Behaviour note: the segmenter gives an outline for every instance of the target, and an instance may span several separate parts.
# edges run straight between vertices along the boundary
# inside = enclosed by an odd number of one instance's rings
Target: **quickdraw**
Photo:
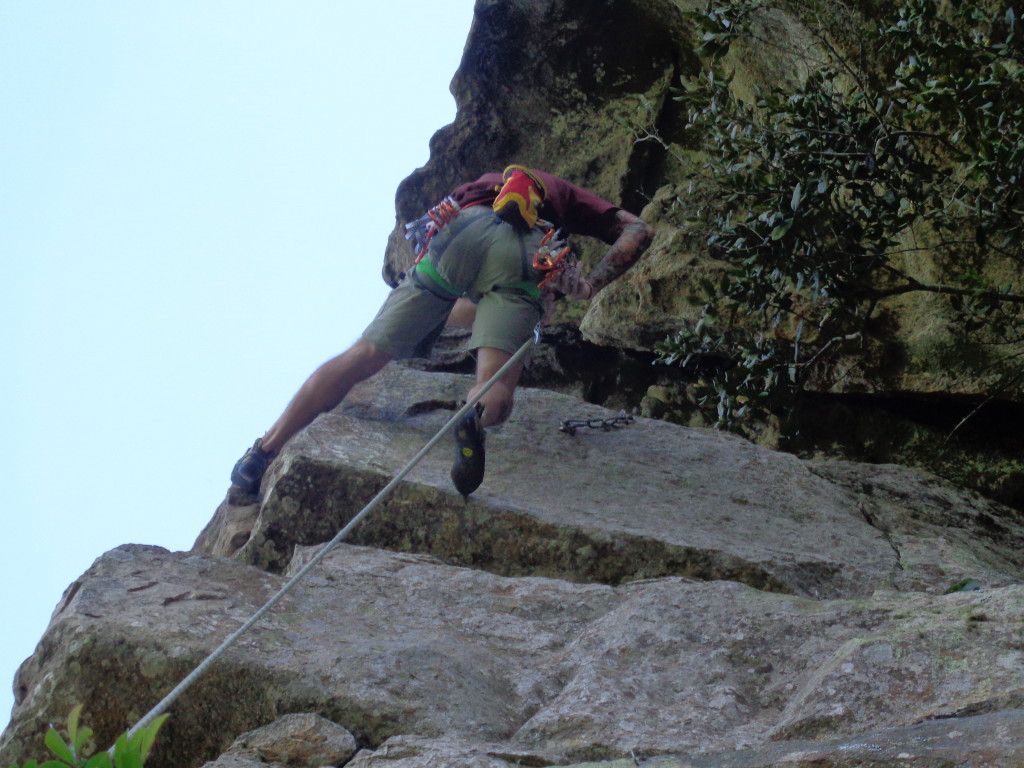
[[[450,196],[443,200],[418,219],[405,225],[406,232],[405,237],[412,242],[416,253],[415,264],[419,263],[427,252],[431,240],[436,233],[458,216],[461,210],[459,204]]]
[[[563,420],[558,431],[564,432],[570,435],[575,435],[577,429],[581,428],[600,429],[605,431],[609,431],[622,425],[633,423],[634,418],[623,410],[615,417],[603,419]]]
[[[533,257],[533,266],[536,270],[547,273],[544,279],[538,284],[538,288],[542,288],[555,280],[567,264],[566,258],[571,254],[572,250],[571,246],[562,236],[561,230],[552,228],[548,230],[542,239]]]

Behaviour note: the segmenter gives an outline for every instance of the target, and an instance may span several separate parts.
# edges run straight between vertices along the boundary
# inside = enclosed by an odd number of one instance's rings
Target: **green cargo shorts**
[[[536,228],[524,234],[496,217],[488,205],[465,209],[433,238],[426,256],[389,296],[375,318],[363,333],[362,337],[396,358],[426,357],[442,330],[456,299],[464,296],[478,305],[470,342],[470,348],[491,347],[513,354],[530,336],[542,313],[537,284],[544,276],[532,267],[532,258],[545,232]]]

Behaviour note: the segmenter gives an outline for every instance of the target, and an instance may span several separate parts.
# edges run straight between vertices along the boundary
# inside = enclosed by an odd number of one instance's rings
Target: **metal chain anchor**
[[[579,428],[601,429],[605,431],[609,431],[622,425],[633,423],[634,418],[623,410],[616,416],[604,419],[562,420],[559,431],[564,432],[570,435],[574,435]]]

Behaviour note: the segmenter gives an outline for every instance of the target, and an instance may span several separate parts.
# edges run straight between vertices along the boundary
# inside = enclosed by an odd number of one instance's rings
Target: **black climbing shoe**
[[[231,482],[245,493],[255,495],[259,493],[261,482],[267,468],[274,457],[273,453],[263,450],[261,446],[261,439],[257,439],[253,446],[247,450],[235,465],[231,473]]]
[[[480,423],[480,416],[484,407],[478,403],[474,409],[469,411],[457,424],[454,432],[456,447],[456,453],[451,472],[451,478],[456,490],[466,498],[481,485],[485,471],[484,430]]]

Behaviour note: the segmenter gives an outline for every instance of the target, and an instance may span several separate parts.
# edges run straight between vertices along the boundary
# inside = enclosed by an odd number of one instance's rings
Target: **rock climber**
[[[653,237],[653,228],[633,214],[564,179],[519,165],[511,165],[502,173],[489,173],[456,188],[447,199],[418,221],[406,226],[421,256],[409,274],[397,284],[363,334],[348,350],[322,364],[305,382],[272,427],[247,450],[231,471],[231,481],[244,492],[257,494],[266,468],[291,438],[321,414],[337,406],[355,384],[378,373],[390,360],[426,356],[446,324],[472,326],[470,346],[476,353],[476,383],[467,396],[471,399],[521,347],[554,299],[588,300],[628,270],[648,247]],[[484,428],[504,422],[509,417],[522,363],[511,368],[456,425],[456,458],[451,475],[456,488],[466,497],[476,489],[484,477]],[[611,246],[596,266],[584,276],[579,262],[569,257],[549,274],[533,258],[556,230],[559,235],[593,236]]]

